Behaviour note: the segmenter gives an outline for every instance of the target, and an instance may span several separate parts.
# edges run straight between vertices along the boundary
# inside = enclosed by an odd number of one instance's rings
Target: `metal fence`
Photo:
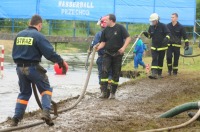
[[[42,33],[46,35],[64,36],[75,37],[83,37],[94,36],[95,34],[96,33],[101,30],[99,26],[96,25],[96,22],[88,21],[79,21],[59,20],[44,20],[43,22],[43,26]],[[0,32],[3,33],[16,33],[26,28],[27,28],[29,21],[28,19],[0,19]],[[133,36],[140,33],[141,31],[146,30],[147,30],[149,25],[148,24],[144,24],[126,23],[120,23],[124,25],[130,34],[132,36]],[[194,37],[194,38],[198,37],[194,34],[193,29],[194,31],[193,27],[187,27],[188,34],[190,38]],[[199,34],[200,34],[200,26],[196,26],[195,32]],[[200,20],[197,20],[198,23]]]

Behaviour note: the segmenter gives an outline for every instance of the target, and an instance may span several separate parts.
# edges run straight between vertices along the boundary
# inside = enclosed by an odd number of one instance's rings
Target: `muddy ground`
[[[165,75],[164,79],[155,80],[151,80],[147,78],[137,79],[133,81],[128,82],[122,85],[117,92],[115,100],[99,99],[98,97],[99,93],[93,94],[87,93],[85,97],[79,105],[75,108],[65,113],[59,115],[59,117],[55,120],[55,124],[53,127],[49,127],[45,124],[24,130],[21,132],[52,132],[56,131],[63,132],[89,132],[87,131],[96,132],[116,132],[135,131],[170,126],[182,123],[189,119],[186,112],[175,117],[168,119],[161,119],[157,118],[159,115],[173,107],[180,104],[191,101],[197,101],[200,96],[199,90],[200,88],[200,75],[197,71],[197,73],[181,73],[177,76],[170,76]],[[196,121],[192,124],[182,129],[176,131],[184,132],[193,131],[195,132],[200,131],[200,123]],[[30,123],[38,120],[39,118],[38,114],[34,115],[29,113],[20,124]],[[68,106],[76,100],[72,100],[70,101],[65,101],[58,106],[63,108]],[[8,122],[1,124],[1,126],[7,126]]]

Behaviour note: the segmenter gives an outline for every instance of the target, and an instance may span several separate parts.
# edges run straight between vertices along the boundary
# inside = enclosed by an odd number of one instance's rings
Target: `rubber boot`
[[[151,79],[157,79],[157,70],[156,69],[152,69],[151,75],[148,77]]]
[[[173,71],[168,71],[168,76],[171,76],[171,72]]]
[[[115,95],[117,87],[115,86],[111,86],[110,94],[109,99],[115,99]]]
[[[20,119],[18,119],[14,117],[13,116],[12,121],[10,125],[11,127],[16,126],[18,126],[19,120]]]
[[[191,118],[193,118],[196,113],[194,112],[188,112],[188,116]],[[197,121],[200,121],[200,117],[199,118],[198,116]]]
[[[108,91],[107,87],[102,87],[102,91],[100,96],[98,97],[101,98],[107,98],[107,91]]]
[[[54,124],[50,116],[50,111],[48,110],[43,110],[42,113],[41,119],[45,121],[47,125],[51,126],[55,125]]]

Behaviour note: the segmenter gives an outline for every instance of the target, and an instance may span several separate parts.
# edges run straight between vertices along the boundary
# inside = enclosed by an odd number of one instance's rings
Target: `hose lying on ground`
[[[73,104],[67,108],[59,110],[58,109],[57,113],[67,112],[66,111],[70,110],[76,106],[81,101],[85,94],[89,81],[92,70],[94,58],[95,56],[96,50],[95,50],[97,45],[95,46],[94,46],[93,50],[90,64],[86,79],[83,89],[80,96],[79,97],[74,104]],[[27,124],[20,126],[13,127],[9,128],[1,129],[0,132],[6,132],[19,130],[28,128],[39,125],[45,123],[44,121],[40,121],[30,124],[27,125]],[[51,118],[53,119],[51,120],[54,120],[58,117],[56,116],[55,116]]]
[[[179,129],[188,125],[195,121],[200,115],[200,108],[197,113],[188,121],[179,125],[169,127],[157,129],[148,130],[144,131],[138,131],[141,132],[155,132],[168,131],[176,129]],[[179,108],[180,112],[182,111],[185,111],[187,108],[188,110],[194,108],[195,110],[197,106],[199,107],[200,102],[193,102],[191,103],[187,103],[183,105],[182,105],[178,107],[184,108],[182,110]],[[173,110],[178,111],[176,110],[175,110],[176,106],[174,109],[170,110],[172,112],[169,112],[174,114],[166,114],[167,112],[159,117],[164,116],[165,116],[167,119],[169,115],[170,116],[174,115],[176,113],[180,114],[179,113],[179,112],[175,112],[175,113],[171,110]]]
[[[180,54],[181,57],[185,57],[189,58],[192,57],[196,57],[200,56],[200,54],[194,55],[186,55]]]
[[[188,102],[190,103],[186,103],[176,107],[170,110],[159,116],[159,118],[169,118],[177,115],[181,113],[186,111],[195,109],[199,109],[199,107],[200,103],[199,105],[198,102]]]

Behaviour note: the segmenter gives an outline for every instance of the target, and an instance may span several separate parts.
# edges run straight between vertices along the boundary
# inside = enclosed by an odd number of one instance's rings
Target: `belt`
[[[39,64],[40,63],[17,63],[17,66],[20,67],[24,67],[35,66]]]

